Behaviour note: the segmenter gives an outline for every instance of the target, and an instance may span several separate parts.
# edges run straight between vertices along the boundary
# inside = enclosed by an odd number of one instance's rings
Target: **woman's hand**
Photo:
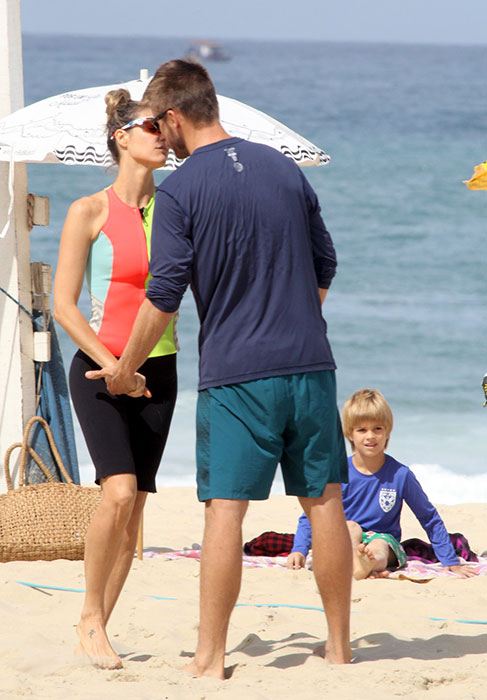
[[[125,394],[133,398],[144,396],[151,399],[151,392],[147,389],[145,376],[137,372],[130,374],[126,374],[120,370],[120,361],[99,370],[90,370],[85,373],[86,379],[104,379],[107,385],[108,391],[114,395]]]

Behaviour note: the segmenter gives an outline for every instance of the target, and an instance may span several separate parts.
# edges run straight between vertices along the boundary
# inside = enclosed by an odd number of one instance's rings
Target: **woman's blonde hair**
[[[111,138],[117,130],[132,120],[136,118],[141,107],[140,102],[132,100],[129,91],[121,87],[120,89],[109,91],[105,97],[107,120],[106,126],[107,136],[107,145],[114,160],[118,165],[119,161],[119,152],[116,140]]]
[[[380,391],[374,389],[364,388],[354,393],[345,403],[343,409],[342,418],[344,434],[354,450],[354,444],[352,440],[353,429],[360,423],[364,421],[371,421],[385,427],[387,434],[387,439],[386,446],[393,427],[393,416],[389,405]]]

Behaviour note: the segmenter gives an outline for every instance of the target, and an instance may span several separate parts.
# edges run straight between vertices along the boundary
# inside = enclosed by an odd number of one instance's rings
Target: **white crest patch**
[[[379,500],[380,506],[384,512],[388,512],[392,509],[396,502],[396,490],[392,489],[382,488],[379,494]]]

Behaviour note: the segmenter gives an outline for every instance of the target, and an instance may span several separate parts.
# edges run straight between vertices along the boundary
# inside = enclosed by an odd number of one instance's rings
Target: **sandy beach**
[[[195,679],[180,670],[195,649],[198,615],[199,560],[185,558],[169,560],[163,556],[136,561],[108,629],[115,648],[125,661],[122,671],[102,671],[74,656],[75,630],[82,600],[82,592],[25,586],[20,581],[63,589],[83,589],[83,562],[14,562],[1,565],[1,580],[0,695],[2,699],[23,697],[80,700],[127,698],[141,700],[227,697],[238,698],[326,698],[374,700],[406,696],[410,698],[481,700],[487,696],[487,575],[465,580],[441,576],[423,584],[405,580],[367,580],[353,583],[351,629],[354,664],[345,667],[327,666],[315,652],[326,640],[326,624],[320,601],[311,571],[244,567],[241,595],[230,625],[226,666],[229,680]],[[145,517],[144,547],[153,550],[178,550],[202,542],[203,510],[191,488],[170,488],[149,497]],[[291,532],[301,511],[296,500],[274,495],[266,502],[251,504],[244,526],[245,541],[271,528],[280,532]],[[463,532],[479,555],[487,549],[487,503],[438,507],[449,531]],[[403,537],[425,536],[407,507],[403,516]]]

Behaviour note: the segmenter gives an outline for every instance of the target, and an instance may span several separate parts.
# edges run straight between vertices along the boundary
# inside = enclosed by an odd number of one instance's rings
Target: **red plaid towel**
[[[248,555],[257,556],[285,556],[289,554],[293,546],[294,538],[294,534],[278,533],[273,531],[269,531],[261,534],[250,541],[244,544],[244,553]]]

